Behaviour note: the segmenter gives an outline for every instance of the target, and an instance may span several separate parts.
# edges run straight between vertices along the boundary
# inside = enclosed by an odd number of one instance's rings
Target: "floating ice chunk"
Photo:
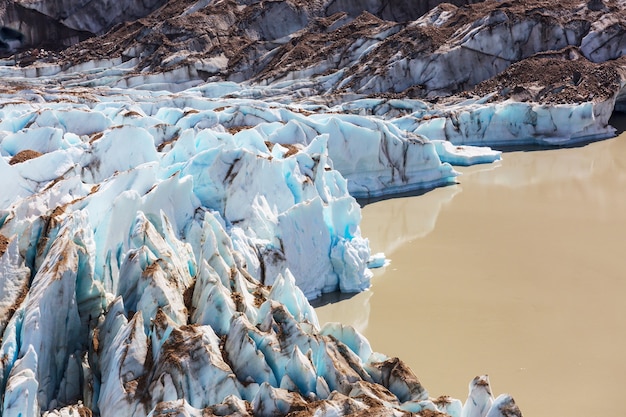
[[[442,162],[446,162],[458,166],[467,166],[485,163],[490,163],[501,159],[501,152],[493,150],[487,147],[480,147],[465,145],[455,145],[447,141],[437,140],[433,140],[430,142],[434,143],[438,154]]]
[[[384,253],[382,252],[378,252],[378,253],[371,255],[367,263],[367,267],[371,269],[379,268],[385,266],[387,266],[391,261],[386,258]]]

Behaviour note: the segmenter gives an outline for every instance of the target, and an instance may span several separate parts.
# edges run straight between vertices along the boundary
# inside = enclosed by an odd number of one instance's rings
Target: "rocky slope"
[[[317,92],[348,92],[368,94],[398,93],[415,98],[431,98],[459,93],[502,72],[514,63],[524,68],[526,60],[546,52],[563,51],[550,57],[559,61],[579,60],[590,63],[580,65],[588,67],[620,57],[624,50],[624,3],[619,1],[591,2],[570,1],[558,2],[535,1],[520,3],[493,1],[457,6],[446,3],[435,7],[422,16],[415,15],[381,11],[382,4],[371,2],[357,15],[356,6],[346,1],[345,10],[338,9],[339,2],[237,2],[231,0],[208,2],[184,1],[170,2],[144,19],[123,25],[104,36],[70,48],[61,57],[67,65],[97,59],[120,57],[124,60],[136,58],[135,71],[164,71],[187,65],[202,79],[273,83],[283,80],[309,78],[316,79]],[[582,71],[578,83],[586,80],[588,71]],[[604,90],[597,99],[611,95]],[[619,88],[619,84],[612,84],[612,93]],[[393,1],[383,7],[393,7]],[[383,20],[395,16],[396,20]]]

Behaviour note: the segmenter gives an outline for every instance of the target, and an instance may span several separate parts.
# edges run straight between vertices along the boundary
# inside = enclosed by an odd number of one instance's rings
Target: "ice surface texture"
[[[88,228],[94,231],[94,271],[99,279],[117,280],[106,269],[111,262],[121,266],[129,247],[128,236],[136,229],[137,213],[141,212],[153,222],[165,215],[176,236],[185,240],[195,218],[205,211],[214,212],[223,222],[250,273],[264,284],[271,285],[275,277],[290,268],[308,298],[333,290],[358,291],[368,288],[370,274],[366,267],[369,256],[368,243],[359,235],[360,209],[349,193],[346,180],[334,169],[328,155],[328,142],[333,133],[319,133],[301,124],[312,133],[295,144],[289,128],[280,130],[281,122],[259,124],[260,116],[271,117],[272,109],[240,104],[233,112],[209,110],[220,103],[206,101],[203,111],[186,106],[172,107],[172,96],[159,101],[140,103],[101,101],[88,106],[52,102],[37,104],[4,105],[0,151],[4,157],[0,162],[3,174],[2,203],[3,233],[7,236],[20,235],[22,250],[42,238],[41,232],[51,233],[49,222],[40,219],[52,208],[58,208],[56,215],[79,211],[89,220]],[[224,123],[234,132],[234,123],[257,124],[257,129],[246,129],[234,134],[225,131]],[[24,153],[34,151],[40,156],[22,161]],[[336,140],[348,147],[346,139],[338,134]],[[436,166],[440,165],[435,152],[431,149]],[[349,133],[351,125],[343,122],[344,129]],[[199,262],[200,253],[195,253],[194,262]],[[291,121],[301,131],[300,123]]]

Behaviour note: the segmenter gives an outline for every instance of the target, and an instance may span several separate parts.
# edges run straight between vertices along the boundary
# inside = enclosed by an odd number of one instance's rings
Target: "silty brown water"
[[[374,350],[402,358],[411,366],[433,397],[446,394],[465,400],[469,381],[476,375],[489,373],[494,394],[512,393],[525,416],[624,416],[621,399],[626,385],[626,133],[615,138],[575,148],[505,153],[500,163],[464,168],[458,185],[437,189],[417,197],[393,199],[364,206],[362,233],[369,238],[373,252],[384,251],[392,264],[375,272],[372,289],[346,300],[316,308],[321,322],[338,321],[354,325],[369,339]]]

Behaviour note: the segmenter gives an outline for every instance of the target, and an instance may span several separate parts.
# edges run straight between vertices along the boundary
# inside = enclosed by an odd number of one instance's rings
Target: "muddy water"
[[[494,394],[512,393],[526,417],[566,416],[571,417],[595,416],[620,417],[626,415],[621,399],[626,391],[626,133],[619,137],[571,149],[506,153],[502,162],[463,169],[458,185],[437,189],[418,197],[389,200],[364,206],[362,232],[369,238],[373,252],[384,251],[392,264],[376,272],[371,290],[342,301],[317,308],[320,322],[339,321],[355,325],[370,341],[375,351],[402,358],[412,367],[432,396],[447,394],[465,400],[470,379],[479,374],[489,373]]]

